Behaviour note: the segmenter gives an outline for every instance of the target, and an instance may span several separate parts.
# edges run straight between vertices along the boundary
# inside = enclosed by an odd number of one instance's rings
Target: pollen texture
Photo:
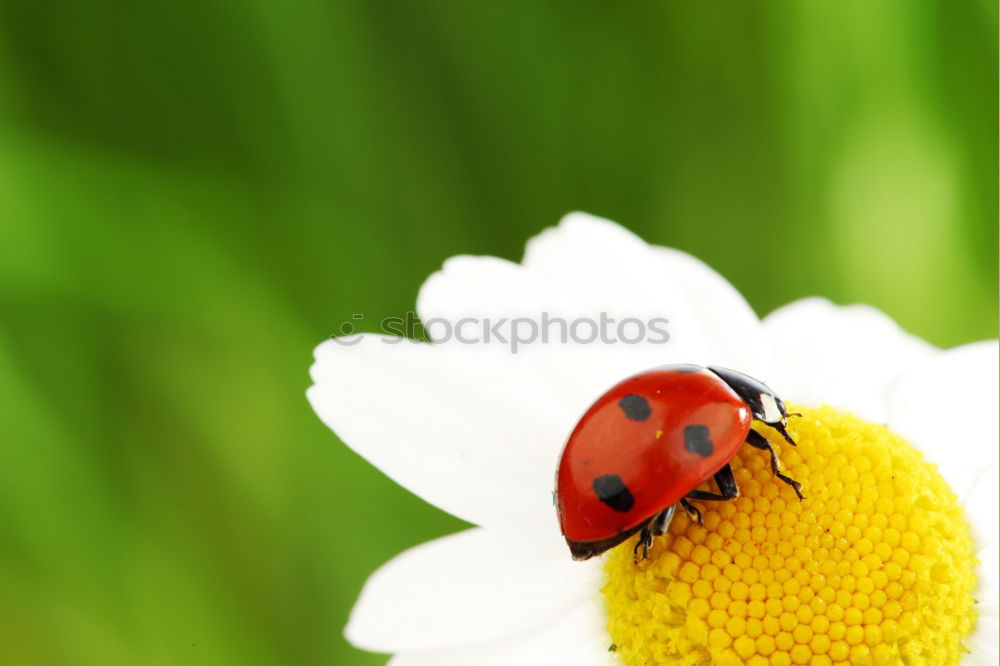
[[[957,498],[931,463],[889,430],[828,408],[800,410],[804,417],[790,419],[789,430],[799,447],[788,446],[768,427],[759,428],[779,453],[784,472],[802,484],[803,500],[772,474],[767,452],[744,446],[731,464],[742,496],[730,502],[693,501],[705,519],[701,526],[678,510],[667,534],[655,540],[647,560],[633,561],[634,538],[608,554],[606,596],[613,651],[628,666],[661,664],[754,666],[804,664],[816,666],[886,664],[945,666],[957,664],[966,651],[962,642],[976,623],[972,594],[975,584],[973,543]]]

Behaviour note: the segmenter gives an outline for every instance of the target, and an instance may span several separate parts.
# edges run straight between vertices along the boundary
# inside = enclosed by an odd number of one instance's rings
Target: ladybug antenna
[[[803,415],[800,413],[795,412],[797,413],[786,413],[785,416],[788,417],[796,417],[801,418]]]

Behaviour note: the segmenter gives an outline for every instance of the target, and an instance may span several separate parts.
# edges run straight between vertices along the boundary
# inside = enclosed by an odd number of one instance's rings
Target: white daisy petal
[[[627,317],[646,318],[659,317],[668,319],[669,342],[652,351],[649,362],[653,365],[672,362],[710,363],[711,356],[701,325],[666,263],[654,249],[632,233],[609,221],[582,213],[573,213],[566,216],[557,227],[548,229],[529,241],[523,261],[524,267],[562,291],[573,294],[580,313],[607,313],[619,321]]]
[[[543,311],[559,312],[572,310],[577,304],[572,293],[560,289],[526,270],[520,264],[489,256],[458,256],[447,259],[441,270],[430,276],[423,284],[418,295],[417,310],[423,322],[442,317],[452,322],[466,316],[499,318],[536,315]],[[434,331],[431,326],[432,339]]]
[[[521,535],[477,528],[420,545],[397,556],[371,576],[353,610],[345,634],[354,645],[373,651],[410,652],[493,641],[539,628],[584,602],[599,590],[603,574],[599,561],[569,562],[565,544],[556,535],[540,541],[524,539]]]
[[[609,650],[611,642],[606,630],[607,618],[599,594],[572,610],[552,618],[549,624],[533,631],[491,642],[443,651],[411,652],[397,655],[389,661],[389,666],[507,666],[613,666],[619,662]]]
[[[522,263],[526,269],[565,291],[575,295],[579,303],[589,308],[596,304],[599,309],[616,309],[620,304],[619,299],[625,298],[633,310],[643,311],[670,294],[661,289],[674,290],[674,285],[660,285],[656,279],[656,260],[649,245],[633,233],[610,221],[583,213],[567,214],[557,226],[549,228],[529,240]]]
[[[979,578],[977,595],[976,593],[977,604],[976,608],[981,618],[991,617],[995,619],[1000,617],[1000,599],[998,599],[998,590],[1000,590],[1000,544],[995,539],[981,547],[976,555],[980,561],[980,566],[977,571]],[[995,632],[987,635],[995,638],[1000,635]],[[983,627],[977,627],[977,632],[981,631]]]
[[[995,615],[981,615],[977,620],[977,625],[973,634],[965,643],[970,652],[962,659],[961,666],[995,666],[1000,660],[1000,650],[998,646],[997,637],[1000,633],[1000,619]]]
[[[675,249],[655,247],[654,251],[665,261],[700,324],[702,335],[708,347],[709,356],[705,363],[734,369],[756,378],[767,384],[774,373],[774,364],[763,326],[750,306],[739,292],[723,277],[695,257]]]
[[[490,257],[460,257],[450,260],[422,286],[418,300],[418,311],[424,321],[440,318],[453,322],[468,317],[514,320],[520,317],[539,327],[536,344],[523,345],[523,354],[539,348],[536,359],[545,363],[551,350],[573,345],[585,347],[587,362],[577,367],[562,364],[562,371],[571,373],[564,383],[575,387],[577,374],[584,378],[602,368],[613,368],[615,380],[656,365],[676,361],[696,362],[707,357],[700,327],[666,265],[647,244],[615,224],[577,213],[530,241],[522,266]],[[578,263],[549,270],[552,262],[559,262],[570,256]],[[548,343],[539,343],[543,330],[548,334]],[[605,381],[597,390],[608,387]]]
[[[814,406],[827,405],[854,413],[873,422],[886,422],[886,395],[899,375],[908,368],[919,365],[934,354],[936,348],[904,331],[888,317],[874,308],[862,305],[836,306],[823,299],[809,298],[782,307],[765,317],[763,323],[775,359],[776,377],[771,385],[779,394],[796,403]]]
[[[988,493],[997,493],[998,462],[1000,458],[1000,435],[996,418],[1000,377],[998,371],[998,346],[996,340],[967,345],[934,355],[915,366],[902,376],[896,388],[889,395],[888,423],[893,430],[903,436],[939,466],[940,472],[959,496],[968,503],[970,493],[975,492],[978,498],[988,499]],[[997,524],[997,501],[995,497],[992,501],[979,501],[974,504],[986,506],[967,507],[971,511],[987,511],[991,513],[973,515],[975,523],[992,526]]]
[[[548,422],[557,424],[560,429],[553,455],[557,455],[576,420],[594,398],[618,380],[648,367],[648,361],[622,359],[631,349],[615,349],[603,344],[572,344],[562,331],[580,312],[572,294],[554,287],[517,264],[492,257],[461,256],[450,259],[423,284],[418,299],[418,312],[437,346],[465,346],[471,372],[478,362],[477,352],[496,354],[504,372],[494,372],[492,368],[484,368],[481,381],[487,383],[502,382],[507,388],[505,398],[516,411],[520,404],[532,402],[543,411]],[[449,328],[461,327],[461,339],[453,334],[443,338]],[[525,320],[517,325],[509,323],[518,319]]]
[[[732,286],[703,263],[679,251],[651,246],[616,224],[576,212],[530,241],[522,265],[489,257],[456,257],[446,262],[444,268],[425,282],[418,299],[418,311],[424,321],[440,320],[456,322],[468,317],[501,319],[527,318],[552,335],[548,343],[525,346],[521,353],[537,350],[533,363],[553,366],[548,375],[558,374],[564,386],[592,398],[615,381],[633,373],[672,361],[725,365],[765,379],[771,374],[771,362],[762,329],[751,308]],[[553,359],[550,353],[566,328],[541,322],[543,315],[572,323],[577,318],[596,320],[606,316],[609,344],[588,343],[579,363],[567,363],[575,358]],[[577,337],[586,339],[591,327],[581,326]],[[532,324],[525,321],[523,330],[530,330]],[[445,324],[430,327],[443,331]]]
[[[523,527],[532,522],[543,532],[559,528],[551,501],[552,477],[572,416],[552,420],[548,396],[520,380],[510,356],[503,349],[457,345],[432,345],[384,336],[365,335],[352,347],[328,341],[317,347],[315,364],[311,368],[314,385],[306,393],[317,414],[343,441],[402,486],[445,511],[478,525]],[[545,484],[538,483],[539,469],[544,470]]]

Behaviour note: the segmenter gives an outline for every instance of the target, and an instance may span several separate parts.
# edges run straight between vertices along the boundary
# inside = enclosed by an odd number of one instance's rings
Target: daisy
[[[521,264],[490,257],[455,256],[423,284],[416,308],[434,342],[430,344],[377,335],[324,343],[317,348],[308,398],[319,416],[343,441],[402,486],[476,527],[407,550],[377,570],[367,582],[346,626],[346,638],[361,649],[392,654],[391,666],[686,664],[995,664],[998,654],[998,348],[995,340],[942,351],[903,331],[882,313],[865,306],[838,307],[818,298],[794,302],[759,320],[737,291],[708,267],[683,252],[650,245],[611,222],[576,212],[530,241]],[[742,496],[733,502],[702,503],[703,526],[678,512],[667,534],[656,539],[647,560],[633,561],[632,540],[592,560],[574,562],[560,533],[553,502],[553,477],[565,439],[590,403],[621,379],[656,366],[681,362],[733,368],[764,381],[803,417],[789,422],[797,449],[768,434],[789,474],[803,483],[804,501],[775,479],[760,452],[744,446],[732,463]]]

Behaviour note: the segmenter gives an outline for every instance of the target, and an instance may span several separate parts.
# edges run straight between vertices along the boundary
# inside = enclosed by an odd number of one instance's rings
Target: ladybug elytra
[[[778,431],[790,444],[795,445],[785,427],[789,415],[782,400],[766,385],[744,374],[726,368],[679,364],[659,367],[624,380],[602,395],[583,415],[565,445],[557,471],[556,494],[560,525],[574,559],[581,560],[596,556],[639,533],[636,549],[646,557],[653,538],[665,533],[677,504],[700,522],[700,512],[687,500],[728,501],[740,496],[729,462],[744,443],[769,452],[772,472],[802,497],[800,484],[782,473],[775,451],[767,439],[749,427],[754,419]],[[713,477],[720,493],[697,490],[698,485]]]

